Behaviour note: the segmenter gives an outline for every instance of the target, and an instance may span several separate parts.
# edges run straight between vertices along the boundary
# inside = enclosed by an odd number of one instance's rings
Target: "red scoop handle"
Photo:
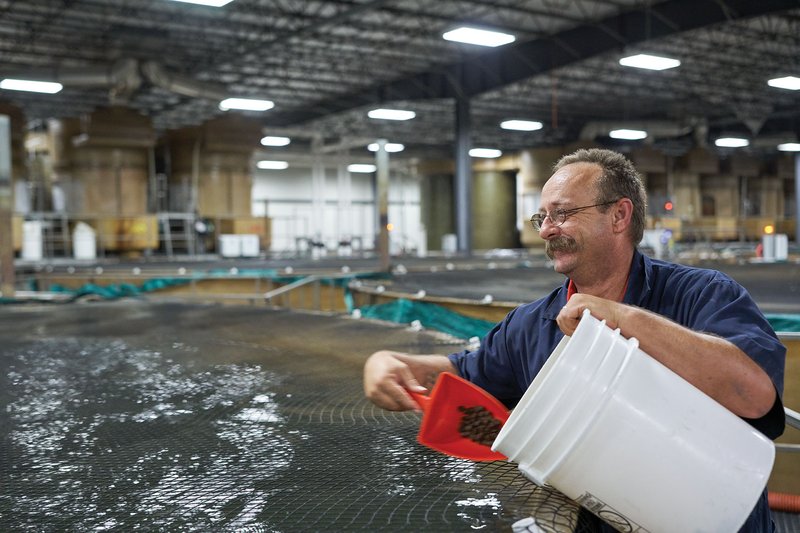
[[[428,411],[431,403],[431,397],[427,395],[408,390],[407,391],[410,396],[415,400],[424,413]]]

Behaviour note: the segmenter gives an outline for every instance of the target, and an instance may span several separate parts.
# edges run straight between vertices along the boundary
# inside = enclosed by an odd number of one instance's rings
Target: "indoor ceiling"
[[[800,131],[800,92],[767,86],[767,79],[800,74],[800,0],[235,0],[220,9],[167,0],[0,0],[0,78],[21,77],[61,81],[65,89],[52,95],[0,90],[0,97],[23,109],[30,128],[41,128],[50,117],[76,117],[110,103],[126,105],[150,116],[159,132],[199,123],[223,113],[217,105],[225,95],[273,100],[274,108],[258,114],[266,133],[288,134],[294,138],[320,136],[325,144],[363,149],[364,140],[382,138],[407,145],[404,155],[452,155],[456,134],[455,119],[456,99],[469,103],[473,145],[511,151],[593,138],[606,142],[608,125],[641,125],[654,133],[647,142],[677,153],[722,134],[736,133],[753,139],[750,150],[775,150],[776,142],[797,142]],[[516,42],[493,49],[445,41],[441,34],[462,24],[502,30],[515,36]],[[617,60],[639,52],[679,58],[680,67],[657,72],[621,66]],[[417,117],[404,122],[369,119],[366,112],[376,106],[414,110]],[[499,123],[509,118],[540,120],[544,128],[529,132],[500,130]]]

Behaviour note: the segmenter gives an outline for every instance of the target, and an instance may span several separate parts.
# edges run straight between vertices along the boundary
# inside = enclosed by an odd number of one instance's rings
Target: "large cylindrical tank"
[[[519,162],[519,174],[521,183],[522,207],[522,230],[520,234],[521,244],[526,247],[543,246],[544,242],[530,224],[530,217],[540,209],[542,188],[553,172],[553,166],[564,153],[564,149],[560,147],[553,147],[524,150],[520,153]]]
[[[262,127],[258,120],[234,114],[227,114],[195,127],[189,127],[169,132],[164,138],[168,147],[170,166],[170,211],[193,212],[203,217],[247,217],[251,215],[252,163],[252,153],[259,145]]]
[[[516,220],[517,207],[516,202],[516,182],[514,173],[507,171],[478,171],[473,174],[472,209],[472,218],[471,223],[472,231],[473,249],[481,250],[497,248],[519,248],[519,241]]]
[[[155,144],[155,135],[150,119],[133,110],[122,107],[111,107],[98,110],[79,119],[71,118],[50,121],[49,127],[52,138],[52,159],[55,179],[60,182],[66,193],[66,212],[75,215],[139,215],[147,212],[147,199],[150,174],[150,163],[151,151]]]
[[[114,106],[99,109],[79,119],[71,118],[49,121],[51,138],[54,187],[58,186],[64,193],[64,210],[74,222],[80,220],[94,226],[102,249],[116,251],[133,251],[158,247],[158,233],[156,216],[147,212],[155,134],[150,118],[126,107]]]
[[[455,233],[453,195],[453,177],[448,174],[431,174],[422,178],[420,196],[422,222],[426,230],[427,250],[442,250],[442,236]]]

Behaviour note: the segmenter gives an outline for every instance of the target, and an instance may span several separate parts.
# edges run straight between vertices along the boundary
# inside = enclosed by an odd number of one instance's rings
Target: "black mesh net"
[[[513,524],[533,515],[540,531],[590,531],[593,527],[576,505],[554,490],[536,487],[507,462],[478,463],[447,457],[416,444],[419,414],[384,412],[363,399],[360,373],[364,355],[387,344],[422,350],[443,350],[420,334],[350,320],[279,312],[170,305],[118,305],[0,309],[5,324],[0,362],[1,451],[0,531],[471,531],[510,531]]]

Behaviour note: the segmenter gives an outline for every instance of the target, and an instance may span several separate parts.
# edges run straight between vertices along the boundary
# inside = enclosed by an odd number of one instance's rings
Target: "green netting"
[[[189,280],[184,279],[166,278],[156,278],[145,281],[142,284],[136,285],[129,283],[118,283],[106,285],[99,285],[91,283],[85,284],[77,289],[69,289],[59,284],[54,284],[49,288],[52,292],[69,294],[76,298],[88,295],[95,295],[108,300],[120,298],[137,296],[143,293],[154,291],[168,287],[182,285],[189,283]]]
[[[371,318],[401,323],[411,323],[418,320],[423,327],[441,331],[462,339],[468,339],[472,337],[482,338],[495,324],[491,322],[469,317],[456,313],[438,305],[424,302],[415,302],[404,299],[399,299],[389,303],[360,307],[362,317]]]
[[[308,277],[301,275],[280,275],[276,269],[244,269],[235,271],[220,269],[215,269],[204,272],[194,272],[190,278],[155,278],[147,280],[140,284],[124,283],[115,283],[104,285],[92,283],[85,284],[76,289],[71,289],[58,284],[51,285],[49,290],[55,293],[69,294],[75,298],[90,295],[98,296],[109,301],[117,298],[138,296],[143,293],[155,291],[165,288],[187,284],[193,281],[200,281],[206,279],[237,278],[254,278],[267,279],[280,284],[290,284]],[[366,272],[337,277],[319,277],[318,281],[323,285],[338,287],[346,287],[354,278],[367,279],[388,277],[388,274],[381,272]],[[348,290],[345,296],[346,301],[350,301],[347,308],[352,310],[352,296]],[[16,299],[8,299],[5,303],[14,303]]]
[[[482,338],[494,325],[494,323],[465,316],[435,304],[423,302],[416,302],[404,299],[399,299],[389,303],[360,307],[360,312],[363,317],[408,324],[418,320],[426,328],[438,330],[462,339],[468,339],[474,337]],[[767,314],[766,317],[776,332],[800,332],[800,315],[778,314]]]
[[[766,314],[765,316],[773,328],[777,332],[800,332],[800,315],[780,314]]]

